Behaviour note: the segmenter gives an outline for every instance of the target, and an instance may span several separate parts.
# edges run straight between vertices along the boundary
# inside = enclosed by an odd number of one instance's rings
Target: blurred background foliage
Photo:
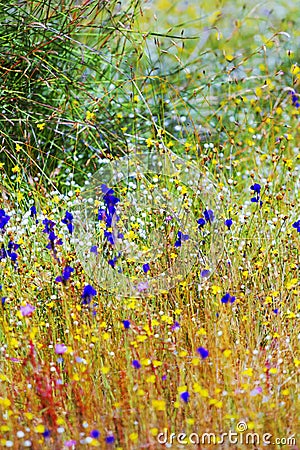
[[[95,171],[103,158],[112,158],[151,147],[156,139],[177,153],[188,151],[196,158],[205,158],[207,151],[203,144],[212,141],[223,148],[235,136],[230,156],[243,157],[248,166],[252,144],[249,134],[249,128],[266,135],[265,146],[277,137],[268,135],[268,122],[289,128],[289,117],[297,113],[292,108],[289,92],[297,87],[297,62],[299,58],[299,18],[297,2],[267,2],[256,4],[240,1],[175,1],[165,0],[141,1],[36,1],[20,0],[2,2],[0,8],[0,37],[1,43],[0,66],[1,105],[0,116],[0,159],[9,170],[17,164],[22,166],[30,180],[39,174],[58,187],[63,187],[67,175],[71,173],[76,183],[82,183],[90,173]]]

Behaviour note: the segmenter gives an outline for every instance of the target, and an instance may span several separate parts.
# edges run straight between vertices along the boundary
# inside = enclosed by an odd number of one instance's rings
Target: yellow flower
[[[152,363],[155,368],[161,366],[162,366],[162,362],[157,360],[154,360],[153,363]]]
[[[41,132],[45,127],[45,123],[39,123],[38,125],[37,123],[37,127]]]
[[[213,294],[217,294],[217,293],[221,292],[222,288],[221,290],[221,287],[214,285],[211,287]]]
[[[19,173],[20,171],[20,169],[18,165],[17,165],[13,167],[12,170],[13,173]]]
[[[138,434],[134,432],[129,435],[129,439],[133,442],[136,442],[138,439]]]
[[[249,368],[245,370],[242,372],[242,376],[243,375],[251,377],[253,376],[253,368]]]
[[[4,408],[8,408],[11,405],[11,401],[7,398],[0,398],[0,405],[6,407]]]
[[[298,281],[298,279],[296,278],[294,278],[292,279],[286,283],[286,288],[289,290],[293,288],[293,287],[297,285]]]
[[[155,383],[155,375],[151,375],[147,377],[146,380],[147,383],[153,383],[151,384]]]
[[[45,429],[45,426],[42,424],[40,424],[36,426],[34,430],[36,433],[44,433]]]
[[[152,400],[152,405],[155,410],[160,411],[165,411],[166,409],[166,405],[164,400]]]
[[[95,117],[95,113],[87,111],[86,116],[86,120],[91,121],[91,122],[95,120],[96,116]]]

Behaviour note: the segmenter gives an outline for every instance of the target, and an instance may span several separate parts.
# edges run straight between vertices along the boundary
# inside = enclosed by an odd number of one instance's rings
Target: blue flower
[[[203,211],[204,219],[202,216],[201,218],[197,220],[198,226],[199,229],[203,228],[206,224],[207,223],[212,223],[215,219],[215,217],[213,211],[210,209],[206,209]]]
[[[146,274],[150,269],[150,267],[149,263],[147,263],[143,265],[143,270]]]
[[[123,320],[123,322],[122,322],[125,329],[129,329],[130,327],[130,321],[128,320]]]
[[[300,232],[300,220],[296,221],[295,223],[293,223],[292,227],[298,230],[296,231],[299,232]]]
[[[201,276],[202,278],[206,278],[209,277],[210,273],[211,273],[210,270],[206,269],[205,269],[201,271]]]
[[[62,276],[58,276],[55,280],[57,282],[61,282],[63,283],[69,280],[70,277],[72,272],[74,272],[74,268],[73,268],[70,266],[66,266],[63,270]]]
[[[98,252],[98,247],[95,245],[90,248],[90,252],[93,253],[97,254]]]
[[[261,190],[261,185],[257,183],[254,184],[249,188],[253,191],[258,194],[260,194]]]
[[[106,219],[106,211],[102,208],[101,207],[98,211],[98,220],[101,221]]]
[[[62,220],[61,222],[64,224],[66,224],[69,232],[72,234],[74,229],[73,220],[73,214],[68,211],[66,211],[65,216]]]
[[[182,392],[180,395],[180,397],[186,404],[189,400],[190,395],[188,391],[184,391],[186,392]]]
[[[105,442],[108,444],[113,444],[115,441],[115,439],[113,435],[109,435],[111,436],[107,436],[105,439]]]
[[[251,200],[252,203],[259,203],[261,207],[263,203],[260,199],[261,185],[257,183],[254,183],[250,188],[250,190],[254,191],[255,195],[256,193],[255,197],[252,197]]]
[[[42,434],[44,438],[49,438],[51,434],[51,431],[47,429],[42,433]]]
[[[43,231],[43,232],[49,234],[53,229],[55,224],[56,223],[52,221],[46,218],[45,218],[42,223],[44,223],[42,224],[46,226],[45,227]]]
[[[226,227],[227,225],[228,229],[230,229],[233,223],[232,219],[226,219],[224,223]]]
[[[113,245],[115,244],[115,242],[113,234],[111,231],[104,230],[104,235],[107,239],[110,244]]]
[[[10,219],[10,216],[7,215],[3,209],[0,209],[0,229],[3,230],[4,230],[5,227]]]
[[[135,369],[139,369],[141,366],[140,362],[138,360],[134,360],[132,361],[132,365]]]
[[[12,262],[16,262],[17,258],[18,260],[18,254],[13,250],[18,250],[20,246],[12,241],[9,241],[7,248],[6,250],[3,244],[0,250],[0,261],[8,257],[10,258]]]
[[[300,106],[299,98],[299,94],[297,94],[294,90],[291,92],[292,100],[292,104],[297,108],[299,108]]]
[[[204,217],[206,221],[206,222],[211,223],[214,221],[215,217],[213,211],[209,209],[210,210],[205,209],[203,213]]]
[[[172,326],[172,330],[175,331],[179,330],[180,326],[179,322],[177,321],[176,320]]]
[[[231,295],[228,293],[227,293],[222,297],[221,301],[222,303],[227,304],[228,302],[233,303],[234,303],[235,299],[237,298],[233,296],[229,296]]]
[[[197,220],[198,226],[200,228],[205,227],[203,226],[207,223],[206,222],[204,218],[201,218]]]
[[[112,259],[108,260],[108,264],[113,268],[115,268],[116,263],[118,259],[118,257],[116,256]]]
[[[33,217],[37,215],[37,211],[35,205],[33,205],[33,207],[32,205],[30,209],[31,215],[31,217]]]
[[[83,304],[85,305],[90,304],[91,301],[94,296],[97,295],[97,291],[90,285],[86,285],[83,290],[82,296],[81,296],[83,300],[82,303]]]
[[[206,359],[209,355],[209,351],[203,347],[199,347],[197,350],[197,351],[201,357],[202,359]]]
[[[180,231],[178,231],[177,235],[177,239],[175,243],[175,247],[180,247],[182,245],[182,241],[187,241],[189,239],[189,235],[188,234],[184,234]]]
[[[100,434],[101,433],[97,430],[95,429],[90,432],[90,436],[95,439],[99,438]]]

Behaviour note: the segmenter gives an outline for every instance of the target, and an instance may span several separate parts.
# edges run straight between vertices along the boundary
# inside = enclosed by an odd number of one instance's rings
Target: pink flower
[[[65,441],[64,444],[65,447],[71,447],[76,445],[76,440],[68,440],[70,441]]]
[[[35,308],[35,307],[29,304],[28,304],[24,306],[22,306],[20,307],[20,311],[23,317],[31,315],[34,312]]]
[[[64,344],[56,344],[55,348],[55,352],[58,354],[64,354],[66,352],[67,348]]]
[[[143,281],[139,283],[138,284],[136,287],[136,288],[139,292],[146,291],[148,288],[149,290],[149,285],[147,281],[143,282]]]
[[[252,390],[251,389],[250,396],[255,396],[262,393],[262,388],[259,386],[257,387]]]

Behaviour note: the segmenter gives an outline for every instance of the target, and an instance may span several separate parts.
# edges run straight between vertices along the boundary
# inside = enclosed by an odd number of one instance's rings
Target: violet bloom
[[[28,316],[29,316],[34,312],[35,308],[35,307],[29,304],[28,304],[24,306],[22,306],[20,307],[20,311],[23,317]]]
[[[55,349],[55,353],[58,354],[64,354],[66,352],[67,348],[64,344],[56,344]]]

